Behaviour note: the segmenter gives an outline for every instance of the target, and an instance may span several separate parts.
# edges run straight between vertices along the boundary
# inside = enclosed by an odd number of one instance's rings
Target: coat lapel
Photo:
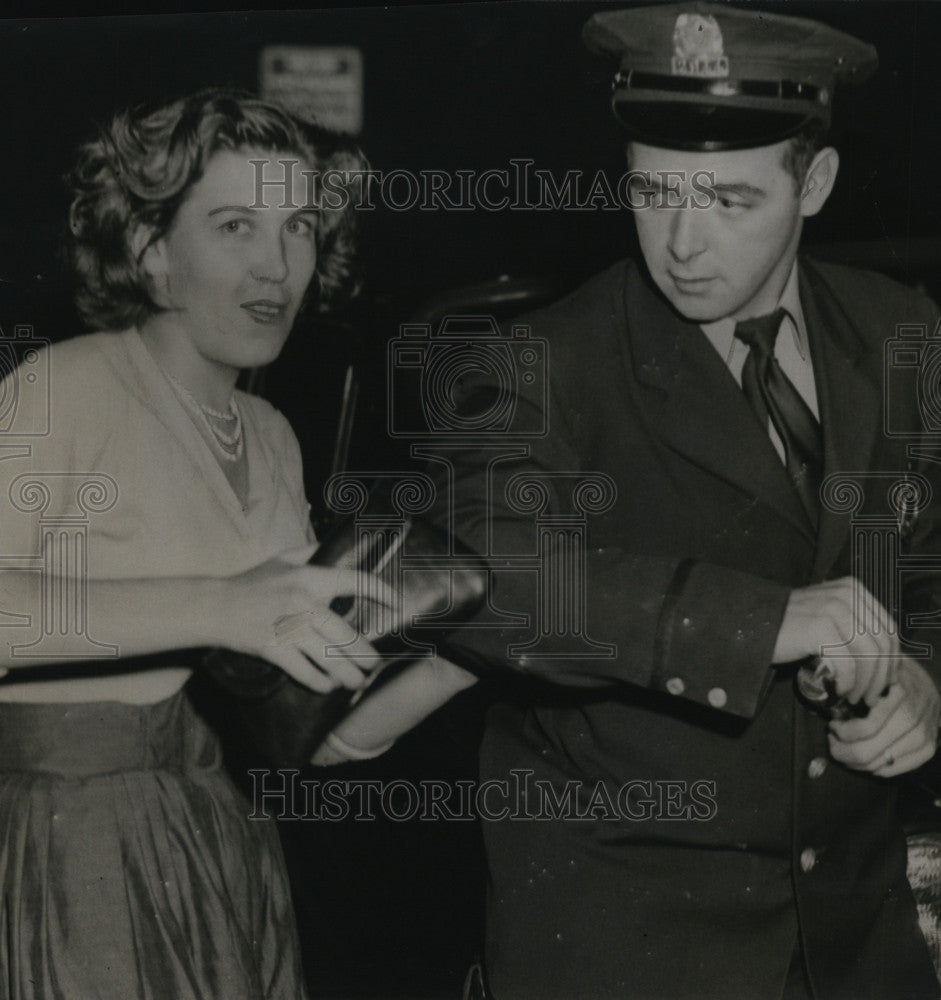
[[[810,263],[802,262],[800,277],[801,304],[805,314],[824,438],[824,477],[840,474],[850,477],[858,476],[870,469],[873,449],[880,429],[882,392],[880,382],[863,362],[868,352],[867,345],[835,296]],[[845,512],[835,512],[823,501],[814,568],[814,578],[824,578],[847,543],[851,520]]]
[[[637,270],[631,270],[625,293],[625,304],[635,378],[647,389],[645,404],[653,429],[668,447],[773,509],[808,540],[815,541],[811,526],[768,434],[763,432],[731,373],[697,324],[680,319],[648,285]]]

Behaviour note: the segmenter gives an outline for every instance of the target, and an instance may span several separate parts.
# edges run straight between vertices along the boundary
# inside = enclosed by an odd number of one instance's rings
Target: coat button
[[[803,872],[808,873],[815,867],[817,859],[817,853],[813,848],[807,847],[801,852],[800,859],[800,865]]]
[[[677,695],[681,695],[685,690],[685,684],[681,678],[677,677],[672,677],[667,680],[665,685],[666,689],[670,694]]]
[[[808,763],[807,773],[810,779],[819,779],[825,772],[828,765],[826,758],[820,757],[815,757]]]
[[[727,694],[724,689],[717,687],[709,690],[707,694],[708,703],[714,708],[721,709],[727,704],[728,698]]]

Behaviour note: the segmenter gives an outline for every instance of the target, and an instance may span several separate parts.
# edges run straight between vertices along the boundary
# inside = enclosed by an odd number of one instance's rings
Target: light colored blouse
[[[299,445],[286,419],[263,399],[237,391],[243,423],[249,487],[244,509],[209,446],[135,329],[85,335],[44,348],[0,382],[0,386],[0,498],[0,566],[41,569],[45,557],[48,575],[77,572],[86,549],[88,579],[140,579],[178,576],[223,577],[241,573],[281,554],[295,563],[305,562],[315,547],[304,490]],[[185,682],[188,672],[176,668],[102,678],[0,685],[0,700],[100,700],[155,701],[170,695]],[[58,627],[55,619],[34,614],[33,633],[39,639],[42,627]],[[90,619],[87,634],[101,644],[109,641]],[[79,628],[65,607],[65,630]],[[88,544],[61,540],[85,534]],[[1,608],[2,613],[19,613],[36,609]],[[55,611],[49,591],[45,611]]]

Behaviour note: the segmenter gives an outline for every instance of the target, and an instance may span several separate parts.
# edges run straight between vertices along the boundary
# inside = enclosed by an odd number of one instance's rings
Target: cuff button
[[[709,690],[707,694],[707,700],[710,706],[718,709],[723,708],[727,704],[728,698],[726,691],[721,688],[717,687]]]

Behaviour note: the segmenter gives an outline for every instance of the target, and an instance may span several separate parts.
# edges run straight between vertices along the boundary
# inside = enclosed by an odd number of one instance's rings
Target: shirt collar
[[[784,308],[788,314],[783,327],[791,330],[796,350],[803,361],[808,361],[809,357],[806,324],[800,301],[797,263],[796,257],[777,305]],[[736,320],[729,316],[712,322],[700,324],[702,329],[712,344],[728,364],[737,343],[734,336]]]

